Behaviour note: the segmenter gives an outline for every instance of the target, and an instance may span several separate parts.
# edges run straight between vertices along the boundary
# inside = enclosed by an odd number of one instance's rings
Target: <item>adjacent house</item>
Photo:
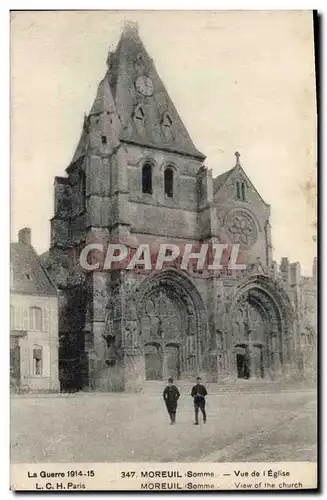
[[[58,298],[56,288],[44,269],[37,254],[31,244],[31,232],[29,228],[25,228],[19,231],[18,242],[11,243],[10,284],[11,297],[10,306],[10,376],[12,390],[35,391],[59,391],[58,360]]]

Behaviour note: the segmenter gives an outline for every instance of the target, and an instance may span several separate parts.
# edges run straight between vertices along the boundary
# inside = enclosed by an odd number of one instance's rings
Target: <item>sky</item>
[[[23,227],[32,228],[32,243],[40,254],[48,249],[50,237],[50,220],[53,215],[53,180],[56,175],[63,175],[73,156],[81,131],[84,114],[90,111],[98,84],[105,74],[108,51],[117,45],[125,20],[138,22],[140,36],[197,148],[207,156],[205,164],[217,176],[235,165],[235,151],[239,151],[242,166],[265,201],[270,204],[274,259],[278,261],[284,256],[301,263],[303,275],[311,275],[312,260],[316,253],[315,235],[316,207],[316,111],[312,14],[308,11],[84,11],[31,12],[11,12],[11,239],[17,241],[17,231]]]

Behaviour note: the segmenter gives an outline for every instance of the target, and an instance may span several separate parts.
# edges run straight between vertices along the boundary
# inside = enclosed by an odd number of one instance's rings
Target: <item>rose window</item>
[[[233,213],[228,219],[227,226],[229,235],[230,235],[233,243],[238,244],[244,247],[248,247],[254,243],[256,239],[256,231],[255,226],[251,218],[247,214],[241,213]]]

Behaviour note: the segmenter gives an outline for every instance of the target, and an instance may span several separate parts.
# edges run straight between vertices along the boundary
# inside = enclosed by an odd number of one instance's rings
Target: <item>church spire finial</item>
[[[240,163],[239,159],[241,155],[240,154],[237,150],[235,153],[236,158],[236,162],[235,166],[241,165],[240,164]]]

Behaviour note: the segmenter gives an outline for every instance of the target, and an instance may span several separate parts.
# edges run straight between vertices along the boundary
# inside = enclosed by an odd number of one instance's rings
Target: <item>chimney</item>
[[[31,245],[31,229],[29,228],[22,228],[18,233],[18,239],[20,243],[25,243],[23,244]]]

